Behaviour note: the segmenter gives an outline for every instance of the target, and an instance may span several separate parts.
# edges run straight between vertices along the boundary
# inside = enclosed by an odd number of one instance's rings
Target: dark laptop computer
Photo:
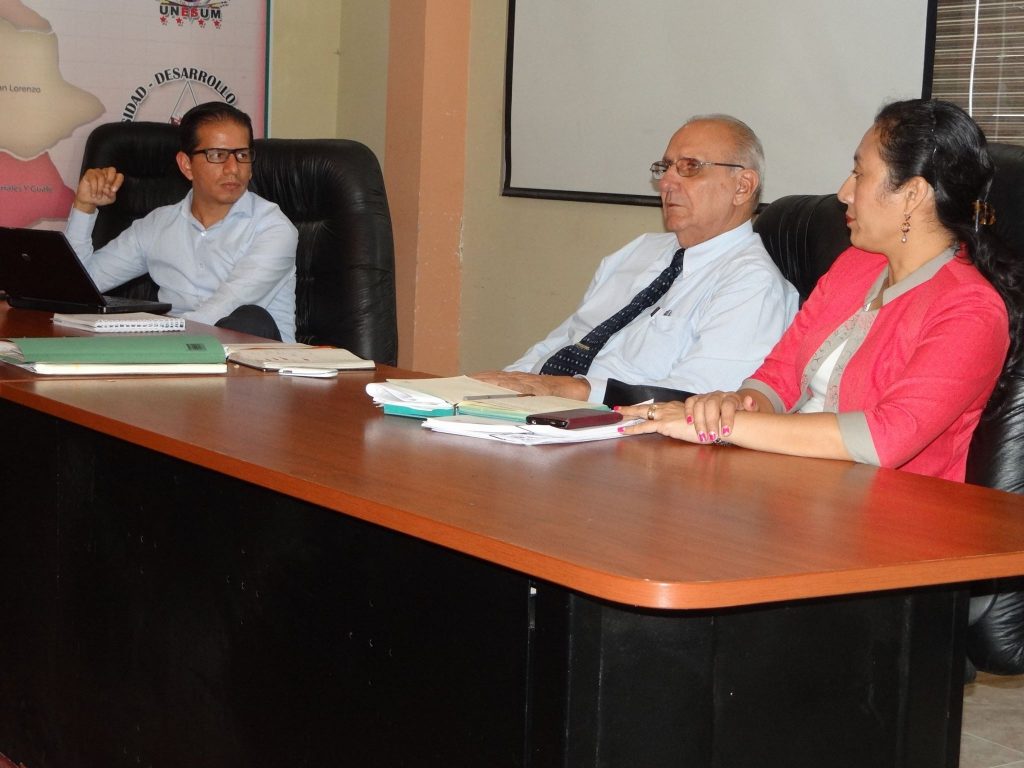
[[[8,304],[13,307],[68,313],[105,313],[146,312],[162,314],[170,310],[171,305],[167,303],[107,296],[101,294],[62,232],[55,231],[0,227],[0,290],[5,291]]]

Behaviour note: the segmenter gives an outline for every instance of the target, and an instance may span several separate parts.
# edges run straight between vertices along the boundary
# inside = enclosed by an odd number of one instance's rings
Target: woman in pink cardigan
[[[819,282],[786,333],[762,365],[736,392],[716,392],[673,403],[622,409],[628,414],[649,419],[626,432],[658,432],[695,443],[729,442],[749,448],[801,456],[846,459],[963,482],[970,439],[1004,367],[1011,367],[1022,353],[1014,341],[1021,337],[1022,311],[1018,294],[1022,269],[988,232],[992,211],[985,201],[994,170],[983,133],[962,109],[946,102],[916,100],[892,103],[881,110],[856,151],[853,171],[837,193],[846,207],[852,243]]]

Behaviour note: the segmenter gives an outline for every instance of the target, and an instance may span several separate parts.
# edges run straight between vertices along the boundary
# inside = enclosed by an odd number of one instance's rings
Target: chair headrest
[[[756,232],[761,236],[766,248],[784,276],[796,287],[802,300],[806,299],[818,280],[828,269],[837,256],[850,245],[849,234],[845,219],[845,207],[833,195],[793,195],[780,198],[768,205],[757,217],[753,225]]]

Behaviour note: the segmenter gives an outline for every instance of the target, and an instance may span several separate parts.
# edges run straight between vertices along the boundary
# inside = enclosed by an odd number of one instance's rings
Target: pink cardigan
[[[1009,344],[1007,311],[1001,297],[975,267],[958,254],[929,279],[882,305],[860,349],[852,356],[842,376],[839,391],[839,424],[844,444],[855,460],[963,482],[970,439],[1000,373]],[[791,325],[757,372],[744,385],[766,393],[779,412],[792,410],[807,398],[801,384],[807,363],[831,333],[863,306],[868,292],[887,264],[884,256],[849,247],[821,279]]]

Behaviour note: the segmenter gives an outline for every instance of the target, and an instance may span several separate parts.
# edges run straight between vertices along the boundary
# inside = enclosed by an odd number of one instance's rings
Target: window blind
[[[932,96],[954,102],[967,110],[984,130],[989,140],[1005,143],[1024,144],[1024,4],[1003,0],[938,0],[936,11],[936,34],[934,52]]]

